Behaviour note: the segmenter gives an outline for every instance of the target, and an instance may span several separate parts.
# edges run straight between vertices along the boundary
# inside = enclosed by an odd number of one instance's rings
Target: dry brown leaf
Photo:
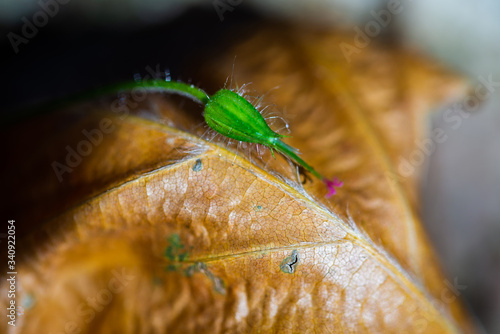
[[[432,105],[463,93],[463,83],[434,65],[392,46],[371,44],[347,63],[338,46],[342,42],[352,43],[353,36],[277,27],[260,30],[224,48],[193,71],[204,87],[220,88],[232,71],[235,54],[234,80],[241,84],[251,82],[256,95],[266,94],[264,101],[284,112],[294,136],[286,141],[301,150],[303,158],[324,175],[339,177],[345,184],[333,198],[325,199],[326,188],[315,179],[302,185],[293,166],[282,157],[274,160],[268,152],[247,156],[242,148],[217,139],[210,141],[202,139],[201,108],[191,103],[181,104],[175,98],[152,95],[126,116],[111,112],[111,102],[84,105],[38,118],[11,131],[10,135],[23,132],[16,145],[7,148],[13,170],[2,171],[10,177],[6,188],[16,189],[6,201],[10,216],[16,219],[24,254],[18,265],[18,301],[24,305],[24,315],[18,317],[18,333],[210,333],[214,332],[381,333],[434,333],[475,332],[449,282],[442,275],[417,215],[416,174],[397,178],[399,158],[408,156],[422,135],[424,114]],[[69,149],[83,148],[84,130],[102,130],[102,140],[59,180],[53,168],[54,161],[64,164]],[[6,307],[6,285],[2,279],[2,307]],[[4,332],[8,327],[5,321],[0,325]]]

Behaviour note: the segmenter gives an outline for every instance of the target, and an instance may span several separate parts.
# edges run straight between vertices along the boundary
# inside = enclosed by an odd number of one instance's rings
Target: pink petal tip
[[[328,190],[328,192],[325,196],[327,199],[337,193],[335,187],[341,187],[343,184],[343,182],[338,180],[337,178],[330,180],[325,178],[323,181],[325,184]]]

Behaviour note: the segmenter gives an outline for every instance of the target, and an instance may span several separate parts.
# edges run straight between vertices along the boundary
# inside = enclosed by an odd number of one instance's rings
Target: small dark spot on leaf
[[[168,272],[175,271],[177,270],[177,265],[173,264],[169,264],[166,268],[167,273]]]
[[[212,280],[214,285],[214,290],[219,293],[223,295],[226,293],[226,289],[224,281],[219,277],[215,276],[214,275]]]
[[[163,282],[162,278],[158,277],[154,276],[156,277],[153,277],[153,284],[156,285],[162,285],[163,283]]]
[[[265,257],[267,254],[267,252],[262,252],[264,253],[258,254],[256,256],[257,259],[261,259]]]
[[[184,273],[185,276],[188,277],[192,277],[195,272],[197,271],[196,264],[192,264],[194,265],[190,265],[189,267],[185,268]]]
[[[169,264],[166,269],[168,271],[173,271],[177,270],[179,266],[179,262],[187,261],[189,255],[187,251],[181,241],[179,234],[175,233],[168,237],[167,242],[168,240],[168,245],[166,249],[164,254],[167,259],[171,261],[176,263]]]
[[[202,262],[197,262],[192,265],[187,268],[186,268],[184,272],[187,277],[190,277],[194,275],[194,273],[199,272],[203,274],[210,279],[213,285],[214,290],[219,293],[221,294],[225,294],[226,293],[225,284],[223,280],[219,277],[214,275],[208,268],[206,264]]]
[[[291,255],[287,257],[281,262],[280,267],[281,271],[288,274],[293,274],[296,270],[296,268],[299,262],[299,254],[297,250],[293,250]]]
[[[193,171],[197,172],[201,171],[203,167],[201,159],[197,159],[193,167],[192,168]]]
[[[173,263],[169,263],[166,267],[166,271],[170,272],[174,271],[182,273],[186,276],[189,277],[193,276],[197,271],[203,274],[211,280],[215,291],[221,294],[225,294],[226,290],[224,281],[220,278],[216,276],[210,271],[205,263],[201,262],[196,262],[190,265],[186,261],[188,260],[189,254],[181,240],[179,234],[175,233],[167,237],[168,245],[165,251],[165,257]]]

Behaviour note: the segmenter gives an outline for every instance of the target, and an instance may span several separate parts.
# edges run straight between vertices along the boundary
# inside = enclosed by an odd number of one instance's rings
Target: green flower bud
[[[272,146],[278,140],[284,136],[278,134],[271,130],[265,120],[256,108],[244,98],[235,92],[226,89],[222,89],[209,98],[209,102],[206,104],[204,114],[205,120],[208,125],[217,132],[227,137],[241,141],[262,144],[266,146]]]

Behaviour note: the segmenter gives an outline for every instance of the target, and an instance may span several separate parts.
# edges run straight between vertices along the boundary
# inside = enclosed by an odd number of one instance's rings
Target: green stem
[[[50,102],[46,104],[20,112],[11,113],[2,121],[2,125],[8,125],[16,122],[24,118],[39,114],[56,110],[69,104],[85,101],[105,95],[112,94],[124,91],[131,91],[132,93],[136,90],[143,92],[174,93],[188,98],[205,106],[210,99],[206,92],[192,85],[180,82],[172,81],[166,81],[158,79],[151,79],[138,82],[133,81],[129,82],[120,83],[82,93],[78,93],[69,97],[61,99],[55,102]]]
[[[296,149],[292,147],[280,140],[276,140],[272,146],[274,148],[278,151],[287,156],[291,158],[297,163],[321,180],[322,180],[326,179],[298,156],[297,151]]]

